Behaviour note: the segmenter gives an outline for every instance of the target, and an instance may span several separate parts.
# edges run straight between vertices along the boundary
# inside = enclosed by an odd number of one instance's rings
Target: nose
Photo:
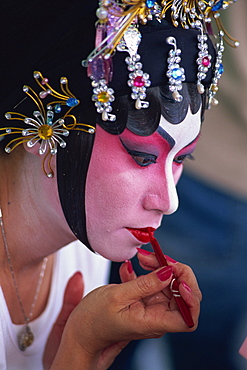
[[[179,202],[176,188],[176,184],[177,180],[173,173],[172,169],[172,165],[169,166],[167,165],[162,176],[159,172],[159,176],[155,180],[152,187],[150,191],[146,193],[143,199],[143,206],[145,210],[151,211],[155,210],[165,215],[168,215],[173,213],[177,210]]]

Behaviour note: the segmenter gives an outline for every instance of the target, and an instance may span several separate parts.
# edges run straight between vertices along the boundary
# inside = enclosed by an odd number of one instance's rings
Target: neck
[[[34,156],[27,155],[18,160],[19,153],[14,151],[8,156],[8,160],[0,160],[0,172],[7,175],[0,178],[0,205],[2,209],[3,219],[6,236],[13,262],[14,267],[17,272],[27,268],[31,268],[40,264],[44,257],[54,253],[60,248],[74,240],[75,238],[68,226],[63,214],[60,204],[57,190],[56,179],[48,179],[43,173],[39,162],[36,166]],[[0,263],[6,267],[6,255],[2,238],[0,236]]]
[[[0,173],[5,175],[0,177],[0,203],[6,239],[18,289],[25,313],[28,317],[34,301],[40,277],[42,263],[44,258],[49,256],[46,270],[35,308],[31,319],[35,319],[44,311],[49,295],[53,266],[53,255],[57,250],[75,239],[67,224],[60,206],[56,184],[56,179],[48,179],[42,172],[42,158],[25,152],[24,148],[16,148],[10,155],[0,153]],[[24,324],[24,317],[16,291],[14,280],[11,271],[2,233],[0,233],[0,279],[1,285],[12,321],[16,324]]]

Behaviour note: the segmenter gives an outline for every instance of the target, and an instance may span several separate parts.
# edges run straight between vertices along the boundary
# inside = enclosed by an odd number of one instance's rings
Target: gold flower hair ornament
[[[33,113],[33,118],[16,112],[8,112],[4,115],[6,119],[15,121],[19,120],[24,122],[28,128],[10,127],[0,128],[0,138],[12,134],[21,135],[8,142],[5,148],[6,153],[11,153],[18,145],[25,143],[30,149],[40,142],[39,155],[45,155],[43,162],[43,170],[47,177],[53,177],[54,173],[51,167],[51,157],[56,154],[58,145],[62,148],[66,148],[66,143],[63,138],[68,136],[70,130],[77,130],[86,132],[92,135],[95,131],[95,127],[86,124],[78,123],[74,115],[70,114],[72,110],[75,106],[79,105],[80,101],[70,92],[68,85],[68,81],[66,77],[62,77],[60,80],[61,93],[57,92],[49,85],[49,80],[36,70],[33,75],[41,90],[38,95],[30,86],[23,85],[23,91],[36,103],[37,109]],[[45,107],[42,100],[49,96],[56,98]],[[66,112],[60,117],[56,119],[55,114],[61,114],[64,107],[67,108]],[[71,123],[66,123],[66,120],[70,120]]]

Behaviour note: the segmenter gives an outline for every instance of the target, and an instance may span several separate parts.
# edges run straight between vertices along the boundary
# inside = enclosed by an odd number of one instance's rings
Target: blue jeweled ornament
[[[150,8],[154,7],[155,3],[155,1],[153,0],[146,0],[146,5],[149,9]]]
[[[57,113],[61,113],[62,107],[61,109],[61,104],[56,104],[54,108],[54,112]]]
[[[74,107],[78,105],[79,104],[79,100],[75,98],[70,98],[66,100],[66,105],[70,107]]]
[[[222,63],[221,63],[219,67],[218,72],[221,74],[223,74],[224,70],[224,67]]]
[[[183,71],[179,68],[173,68],[171,72],[171,77],[176,80],[181,80],[183,75]]]
[[[216,11],[220,10],[223,6],[224,0],[220,0],[212,7],[212,11]]]

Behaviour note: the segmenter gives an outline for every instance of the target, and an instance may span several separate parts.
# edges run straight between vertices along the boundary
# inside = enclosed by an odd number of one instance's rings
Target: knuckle
[[[144,294],[144,295],[148,295],[153,291],[154,285],[153,281],[149,278],[147,278],[149,277],[145,275],[136,279],[137,286],[140,292]]]

